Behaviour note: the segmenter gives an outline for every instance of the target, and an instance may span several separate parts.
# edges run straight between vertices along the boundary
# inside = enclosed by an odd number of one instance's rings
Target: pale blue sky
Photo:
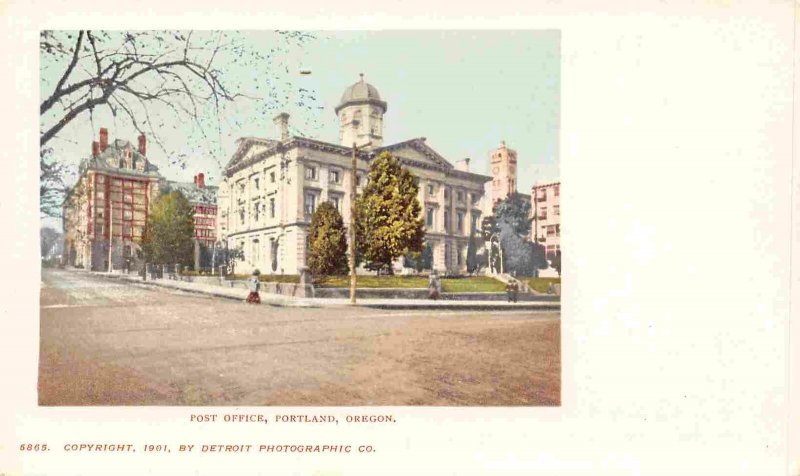
[[[244,136],[275,137],[271,118],[281,110],[290,113],[292,133],[338,143],[338,125],[334,110],[345,88],[358,80],[360,72],[365,74],[365,80],[376,86],[389,108],[385,116],[384,143],[389,144],[424,135],[426,142],[451,162],[470,156],[474,172],[489,174],[488,155],[503,140],[519,154],[519,191],[529,193],[533,182],[558,178],[560,103],[560,35],[558,31],[380,31],[318,32],[316,41],[275,52],[273,62],[281,68],[237,62],[226,63],[226,75],[256,95],[266,90],[266,77],[277,90],[275,97],[242,101],[226,108],[218,131],[215,117],[207,117],[213,133],[202,138],[189,121],[172,120],[160,132],[166,145],[163,150],[151,143],[147,154],[168,179],[191,181],[194,174],[202,170],[214,185],[219,179],[220,171],[235,149],[235,139]],[[111,139],[123,138],[136,142],[137,132],[129,123],[103,109],[95,111],[93,119],[81,115],[50,143],[61,160],[74,165],[89,154],[91,140],[96,139],[99,126],[109,127]],[[279,45],[276,32],[241,32],[241,36],[250,47],[267,52]],[[49,94],[63,67],[42,62],[42,96]],[[185,167],[173,164],[176,154],[185,154]],[[312,75],[299,75],[300,68],[311,69]]]

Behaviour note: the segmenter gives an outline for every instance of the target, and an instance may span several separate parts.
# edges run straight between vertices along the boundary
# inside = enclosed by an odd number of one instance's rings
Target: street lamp
[[[499,236],[497,232],[496,232],[491,235],[489,242],[490,242],[490,248],[492,243],[496,238],[497,242],[497,248],[499,253],[500,263],[500,274],[503,274],[504,270],[503,257],[503,251],[500,242]]]

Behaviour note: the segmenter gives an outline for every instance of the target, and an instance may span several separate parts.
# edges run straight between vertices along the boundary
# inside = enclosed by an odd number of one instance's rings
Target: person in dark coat
[[[249,294],[246,300],[247,303],[257,304],[261,303],[259,292],[260,288],[260,278],[259,280],[260,272],[258,269],[255,269],[249,281]]]

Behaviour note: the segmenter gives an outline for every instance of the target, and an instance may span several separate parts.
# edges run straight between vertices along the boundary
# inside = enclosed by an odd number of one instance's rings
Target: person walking
[[[433,300],[437,300],[440,296],[441,290],[441,285],[439,280],[437,270],[432,270],[429,277],[428,290],[428,298]]]
[[[257,304],[261,303],[259,292],[260,286],[260,278],[259,280],[260,272],[258,269],[255,269],[252,274],[249,280],[249,294],[246,300],[247,303]]]

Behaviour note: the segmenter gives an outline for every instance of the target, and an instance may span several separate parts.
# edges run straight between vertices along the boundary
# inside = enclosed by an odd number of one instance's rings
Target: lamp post
[[[109,233],[108,256],[108,272],[111,273],[112,271],[112,254],[113,232],[113,201],[109,192],[109,198],[108,196],[109,204]]]
[[[503,274],[504,270],[503,257],[503,252],[498,234],[496,232],[491,235],[489,242],[490,240],[490,246],[495,239],[497,240],[497,248],[499,253],[500,263],[500,274]]]

